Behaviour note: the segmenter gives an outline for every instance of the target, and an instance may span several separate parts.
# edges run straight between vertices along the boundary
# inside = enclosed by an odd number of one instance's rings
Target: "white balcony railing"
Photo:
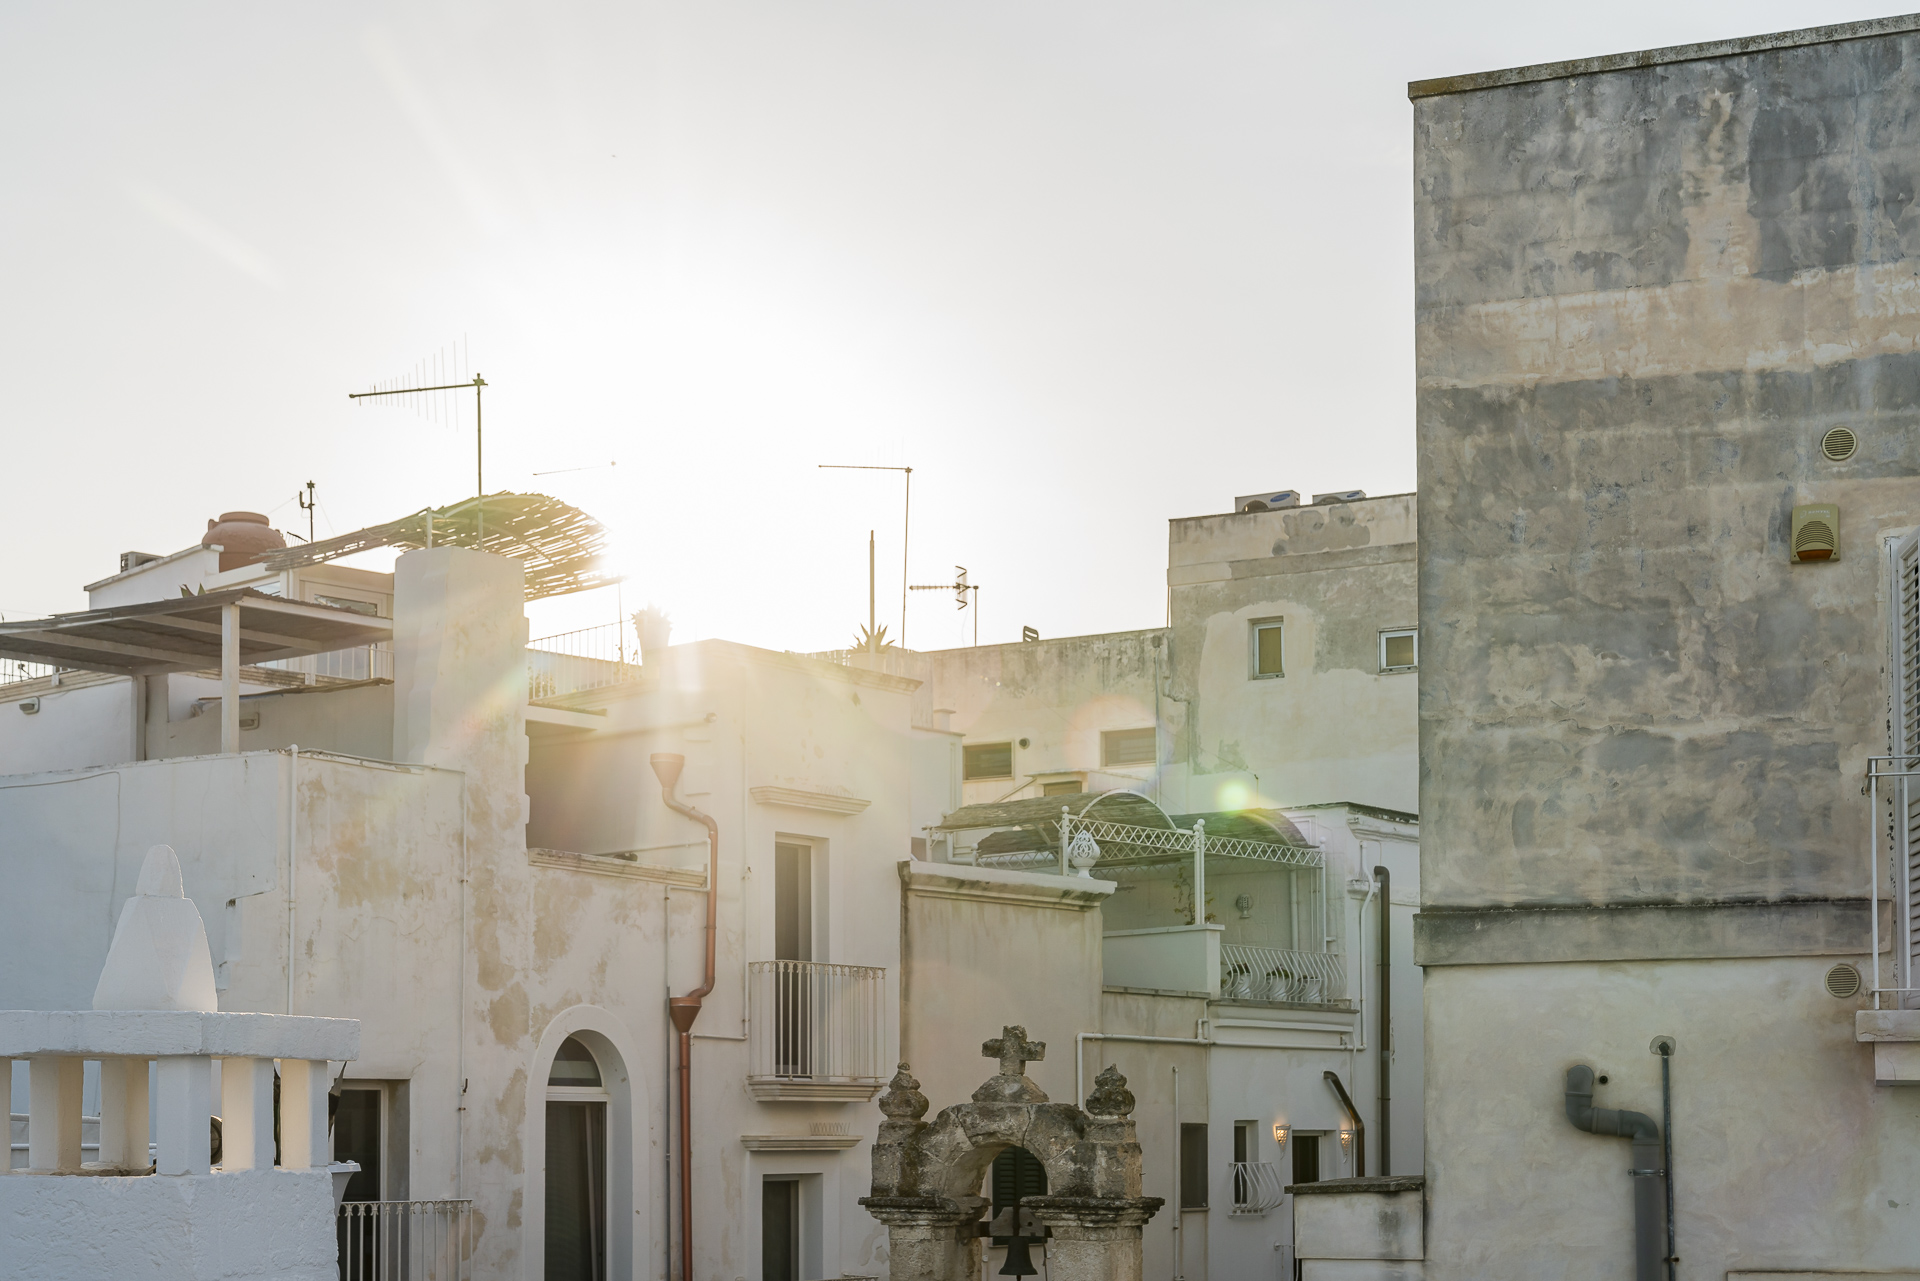
[[[1281,1205],[1284,1195],[1285,1181],[1277,1165],[1265,1162],[1233,1162],[1231,1166],[1232,1194],[1232,1214],[1263,1214]]]
[[[1221,945],[1221,995],[1225,998],[1319,1003],[1340,999],[1345,995],[1343,954],[1336,952],[1309,952],[1243,944]]]
[[[472,1246],[471,1200],[427,1200],[415,1201],[343,1202],[336,1213],[340,1281],[470,1281]]]
[[[798,1099],[871,1099],[885,1078],[886,1058],[885,968],[826,963],[775,961],[749,964],[749,1087],[756,1097]]]
[[[537,701],[638,680],[641,672],[639,650],[627,625],[616,622],[535,639],[527,645],[529,700]]]
[[[359,681],[393,679],[393,657],[390,645],[378,644],[270,661],[263,666],[326,680]]]

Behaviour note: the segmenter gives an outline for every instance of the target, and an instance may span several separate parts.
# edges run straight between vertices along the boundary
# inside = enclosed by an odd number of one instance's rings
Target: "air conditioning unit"
[[[1298,507],[1302,501],[1300,491],[1282,490],[1241,496],[1234,499],[1234,513],[1256,512]]]
[[[1336,491],[1314,495],[1313,501],[1314,505],[1351,502],[1365,499],[1366,495],[1364,490],[1356,490]]]

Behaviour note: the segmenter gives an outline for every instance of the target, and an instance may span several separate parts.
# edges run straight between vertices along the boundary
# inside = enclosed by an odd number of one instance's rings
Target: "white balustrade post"
[[[29,1081],[28,1168],[45,1172],[78,1172],[81,1167],[81,1124],[84,1063],[80,1058],[43,1056],[30,1059]]]
[[[202,1175],[210,1172],[210,1121],[212,1113],[212,1059],[204,1056],[169,1056],[158,1059],[158,1077],[154,1113],[157,1149],[156,1172],[161,1175]]]
[[[269,1059],[227,1057],[222,1060],[222,1168],[226,1170],[271,1169],[274,1163],[273,1061]]]
[[[321,1168],[330,1163],[328,1135],[328,1100],[330,1073],[327,1062],[284,1059],[280,1062],[281,1080],[281,1166],[287,1169]]]
[[[1193,925],[1206,925],[1205,892],[1205,820],[1196,820],[1193,829],[1193,878],[1194,910]]]
[[[101,1060],[101,1115],[99,1161],[103,1166],[136,1171],[145,1170],[149,1164],[149,1060],[142,1058],[113,1058]]]

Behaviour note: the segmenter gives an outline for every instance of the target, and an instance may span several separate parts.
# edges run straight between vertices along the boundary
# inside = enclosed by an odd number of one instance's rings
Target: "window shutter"
[[[1894,893],[1902,915],[1894,927],[1905,936],[1904,973],[1896,980],[1901,987],[1915,987],[1915,975],[1920,972],[1920,933],[1912,925],[1920,906],[1920,787],[1920,779],[1904,776],[1904,771],[1920,767],[1920,530],[1892,544],[1890,602],[1892,619],[1889,674],[1890,752],[1895,758],[1888,832],[1893,844],[1889,861],[1904,877],[1903,893]]]

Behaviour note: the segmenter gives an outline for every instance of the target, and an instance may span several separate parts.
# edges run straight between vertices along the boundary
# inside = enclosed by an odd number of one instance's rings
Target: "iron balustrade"
[[[537,701],[593,689],[610,687],[639,680],[641,654],[625,623],[615,622],[558,634],[529,641],[527,656],[530,700]]]
[[[1867,782],[1870,811],[1871,992],[1877,1008],[1910,1008],[1920,1004],[1920,932],[1916,932],[1916,917],[1920,915],[1920,757],[1870,757]],[[1891,939],[1882,939],[1880,905],[1884,897],[1891,909]],[[1883,947],[1891,953],[1883,963]]]
[[[764,1080],[875,1084],[884,1079],[886,1062],[885,968],[827,963],[790,961],[768,961],[749,964],[749,1077]]]
[[[1232,1162],[1231,1166],[1232,1192],[1232,1214],[1263,1214],[1279,1206],[1283,1202],[1285,1181],[1277,1164],[1265,1162]]]
[[[471,1199],[343,1202],[336,1213],[340,1281],[471,1281],[472,1232]]]
[[[1345,998],[1345,964],[1341,952],[1311,952],[1243,944],[1223,944],[1221,948],[1222,998],[1319,1003]]]

